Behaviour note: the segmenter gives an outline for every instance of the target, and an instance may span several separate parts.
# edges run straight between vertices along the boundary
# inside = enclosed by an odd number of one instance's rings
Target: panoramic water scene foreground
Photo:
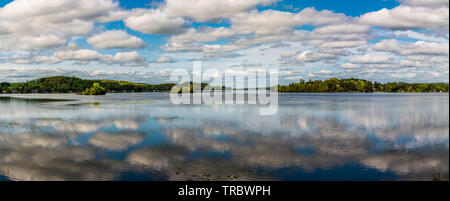
[[[179,180],[285,180],[305,181],[326,180],[448,180],[449,158],[449,93],[297,93],[293,94],[279,93],[278,112],[273,116],[258,116],[258,105],[172,105],[168,93],[136,93],[131,94],[108,94],[104,96],[82,96],[67,94],[0,95],[0,180],[148,180],[152,181]]]

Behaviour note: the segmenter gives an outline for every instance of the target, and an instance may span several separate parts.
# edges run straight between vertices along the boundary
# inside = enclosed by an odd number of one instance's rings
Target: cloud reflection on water
[[[448,95],[412,95],[408,96],[376,95],[357,95],[350,101],[348,96],[299,95],[295,97],[281,94],[278,115],[269,117],[256,116],[257,110],[250,106],[173,106],[166,104],[119,104],[111,103],[97,106],[89,105],[78,107],[59,105],[53,108],[47,104],[45,110],[38,104],[27,104],[28,115],[0,116],[0,174],[14,180],[120,180],[123,172],[148,175],[150,179],[189,180],[278,180],[280,175],[272,174],[277,170],[290,167],[298,167],[313,178],[317,169],[331,171],[350,163],[360,164],[366,169],[373,169],[381,173],[391,173],[401,180],[430,180],[438,173],[448,178],[448,164],[449,160],[448,145],[449,138]],[[11,113],[11,108],[19,108],[24,105],[0,102],[1,109]],[[140,99],[152,99],[152,93]],[[345,174],[339,179],[346,179]]]

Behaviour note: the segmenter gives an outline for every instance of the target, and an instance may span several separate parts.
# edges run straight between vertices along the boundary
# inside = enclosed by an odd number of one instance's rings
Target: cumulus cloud
[[[108,55],[101,61],[103,61],[107,63],[118,63],[125,66],[147,66],[146,61],[145,63],[145,58],[139,55],[139,53],[135,51],[132,51],[128,52],[119,52],[112,56]]]
[[[118,52],[112,55],[108,54],[103,54],[95,50],[74,48],[72,47],[66,47],[55,51],[52,56],[32,55],[27,54],[25,55],[14,55],[8,58],[11,63],[22,64],[53,64],[60,63],[66,61],[73,61],[79,65],[84,65],[88,64],[93,61],[101,63],[112,64],[116,64],[124,66],[146,66],[148,65],[144,57],[140,56],[138,52],[134,51],[124,52]]]
[[[40,0],[16,0],[0,8],[0,48],[5,49],[33,50],[58,46],[62,45],[68,37],[88,35],[94,28],[94,22],[99,21],[99,18],[108,16],[113,12],[120,10],[118,2],[111,0],[82,0],[78,1],[66,0],[56,0],[52,1]],[[108,19],[102,19],[107,21]]]
[[[318,52],[304,51],[306,52],[301,52],[301,53],[297,55],[296,60],[302,62],[316,62],[326,60],[334,60],[336,59],[336,55],[330,53],[322,52]]]
[[[166,51],[192,51],[215,52],[226,52],[249,48],[252,46],[283,41],[316,40],[311,34],[305,31],[296,30],[296,28],[306,25],[321,26],[329,25],[335,23],[342,23],[349,19],[343,14],[334,13],[328,10],[318,11],[313,8],[306,8],[298,12],[293,13],[274,10],[265,10],[263,11],[253,10],[249,12],[242,12],[230,16],[231,27],[202,27],[197,29],[191,28],[180,34],[170,37],[169,42],[160,48]],[[344,23],[341,27],[331,27],[325,28],[321,31],[322,35],[320,43],[324,43],[327,39],[340,40],[347,40],[336,44],[324,44],[324,46],[346,47],[360,45],[362,37],[349,36],[349,31],[341,31],[347,28],[354,28],[356,32],[367,32],[368,28],[364,25],[353,26]],[[222,44],[200,44],[207,42],[214,42],[223,39],[231,39],[230,43]],[[334,33],[333,36],[326,35],[326,32]]]
[[[348,34],[359,33],[367,33],[370,29],[370,27],[366,25],[356,24],[357,23],[353,23],[351,24],[339,24],[326,26],[320,27],[314,30],[315,33],[322,34],[331,34],[344,33]]]
[[[338,48],[351,47],[355,47],[363,45],[367,43],[366,41],[332,41],[330,42],[326,42],[322,43],[317,47],[328,48]]]
[[[431,8],[429,7],[414,7],[401,5],[390,10],[385,8],[378,11],[367,13],[360,17],[360,22],[365,24],[389,28],[394,29],[419,29],[423,28],[442,29],[448,31],[449,23],[449,10],[448,6],[446,7]]]
[[[168,56],[163,56],[159,57],[159,58],[155,60],[155,63],[174,63],[175,61],[172,57]]]
[[[121,30],[113,30],[109,31],[106,31],[99,34],[97,34],[87,39],[87,41],[93,48],[98,49],[121,48],[140,48],[144,46],[145,46],[145,44],[140,38],[133,36],[130,35],[126,32]]]
[[[72,69],[50,66],[44,66],[37,68],[33,66],[22,66],[16,67],[0,66],[1,73],[0,76],[0,80],[11,82],[23,82],[29,80],[51,76],[72,76],[90,79],[101,79],[124,80],[140,83],[148,83],[157,84],[170,82],[170,77],[171,69],[164,69],[157,71],[146,72],[133,70],[134,69],[127,69],[123,71],[114,71],[107,69],[94,69],[90,70],[82,69]],[[97,122],[91,123],[86,122],[81,125],[61,125],[61,129],[70,129],[70,132],[77,128],[80,132],[93,129],[98,128],[99,124]],[[66,131],[68,130],[61,130]]]
[[[186,17],[192,19],[196,21],[203,22],[224,18],[228,18],[234,14],[243,12],[253,8],[258,5],[262,5],[266,6],[278,1],[280,0],[248,0],[244,1],[238,0],[166,0],[163,9],[171,16],[179,16]]]
[[[237,53],[205,53],[201,59],[199,60],[203,60],[218,59],[235,58],[239,57],[244,56],[244,55]]]
[[[449,55],[449,43],[438,43],[430,42],[418,41],[414,43],[401,43],[397,40],[393,39],[388,39],[377,43],[374,46],[374,50],[393,52],[404,55],[424,54],[427,55]]]
[[[371,55],[365,55],[361,56],[357,56],[350,59],[350,62],[356,64],[382,64],[391,63],[392,61],[392,59],[388,57],[383,56]]]
[[[250,0],[246,1],[234,0],[172,0],[167,0],[157,8],[153,9],[136,9],[132,10],[131,15],[124,20],[126,26],[132,29],[151,34],[178,34],[184,31],[187,25],[187,19],[191,19],[200,22],[204,22],[223,18],[227,18],[233,15],[250,9],[258,5],[267,5],[279,0]]]
[[[132,29],[140,31],[144,33],[151,34],[174,34],[182,32],[186,26],[186,21],[181,17],[169,17],[164,11],[157,9],[135,9],[131,11],[131,15],[124,20],[126,26]]]
[[[449,0],[425,0],[427,1],[419,0],[401,0],[399,1],[403,4],[411,6],[420,6],[433,7],[437,7],[444,6],[449,7]]]
[[[151,8],[139,8],[129,9],[121,8],[116,0],[54,0],[50,1],[38,0],[15,0],[0,9],[0,62],[19,65],[59,64],[72,61],[72,65],[87,65],[102,64],[139,67],[148,65],[147,61],[148,55],[142,55],[146,50],[138,52],[129,49],[145,47],[149,43],[159,45],[149,50],[159,55],[152,56],[152,63],[168,63],[189,61],[193,59],[206,60],[213,62],[230,62],[234,58],[241,59],[246,61],[234,61],[229,65],[260,64],[289,68],[287,79],[295,80],[301,76],[309,76],[307,72],[297,73],[297,67],[307,70],[313,68],[315,72],[308,72],[317,78],[323,78],[327,76],[346,77],[351,76],[378,79],[391,75],[400,76],[402,72],[410,72],[403,77],[410,79],[418,78],[417,75],[427,73],[424,77],[445,82],[448,71],[448,0],[400,0],[401,5],[390,9],[385,8],[353,17],[330,10],[310,8],[295,9],[288,5],[282,5],[283,10],[276,4],[281,0],[166,0],[152,4]],[[139,38],[124,30],[119,29],[109,30],[105,23],[121,20],[128,29],[141,32]],[[326,72],[325,66],[340,68],[340,72]],[[156,36],[157,43],[150,42],[146,34],[164,36]],[[92,49],[86,48],[83,43],[85,39]],[[376,57],[391,57],[388,62]],[[378,52],[374,58],[366,58],[374,52]],[[76,43],[83,47],[69,47]],[[162,52],[152,50],[159,47]],[[120,47],[128,50],[117,50]],[[173,55],[167,52],[178,52]]]
[[[94,50],[85,49],[82,49],[78,50],[72,50],[58,51],[54,53],[54,57],[59,59],[66,60],[74,60],[91,61],[100,59],[102,56],[100,53]]]
[[[232,24],[232,28],[236,30],[240,30],[242,32],[261,34],[280,33],[280,32],[288,30],[305,25],[322,25],[341,22],[345,21],[347,18],[344,14],[340,14],[334,13],[328,10],[318,11],[313,8],[305,8],[299,12],[295,13],[279,11],[275,10],[266,10],[261,12],[257,11],[253,11],[248,13],[240,13],[235,15],[230,18]]]
[[[341,67],[342,68],[346,69],[350,69],[359,68],[359,65],[351,63],[344,63],[346,64],[342,64]]]
[[[448,38],[434,36],[432,35],[421,33],[410,30],[403,31],[399,30],[394,32],[394,35],[399,38],[407,38],[420,40],[425,41],[435,42],[440,43],[448,43]]]
[[[202,27],[198,29],[193,28],[189,28],[187,31],[182,34],[176,35],[171,37],[170,40],[171,41],[182,43],[187,43],[192,41],[201,42],[209,42],[218,40],[223,38],[227,38],[236,35],[234,31],[229,28],[223,27],[216,28],[210,27]]]
[[[174,42],[170,42],[160,47],[162,50],[172,52],[180,52],[184,51],[189,52],[200,52],[202,51],[202,47],[200,45],[191,43],[182,43]]]

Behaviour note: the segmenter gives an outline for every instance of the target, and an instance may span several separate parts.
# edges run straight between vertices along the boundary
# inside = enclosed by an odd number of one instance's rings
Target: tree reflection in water
[[[0,180],[216,180],[434,180],[448,180],[449,148],[449,98],[447,94],[280,94],[279,112],[274,116],[258,116],[258,108],[250,105],[171,105],[167,94],[114,94],[103,97],[82,97],[71,95],[46,95],[44,101],[38,101],[44,95],[22,95],[21,98],[35,98],[31,100],[0,97]],[[48,101],[55,98],[69,101]]]

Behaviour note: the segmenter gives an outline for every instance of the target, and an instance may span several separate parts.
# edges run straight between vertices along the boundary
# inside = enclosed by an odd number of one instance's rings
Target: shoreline
[[[71,95],[83,97],[100,97],[113,94],[164,94],[168,94],[172,93],[168,91],[166,92],[136,92],[114,93],[108,93],[104,95],[81,95],[77,93],[0,93],[0,96],[6,97],[10,96],[25,95]],[[449,92],[382,92],[378,91],[376,92],[276,92],[274,93],[283,94],[450,94]],[[245,90],[238,90],[235,92],[243,92],[247,93],[249,91]],[[188,93],[191,94],[197,94],[195,93]]]

